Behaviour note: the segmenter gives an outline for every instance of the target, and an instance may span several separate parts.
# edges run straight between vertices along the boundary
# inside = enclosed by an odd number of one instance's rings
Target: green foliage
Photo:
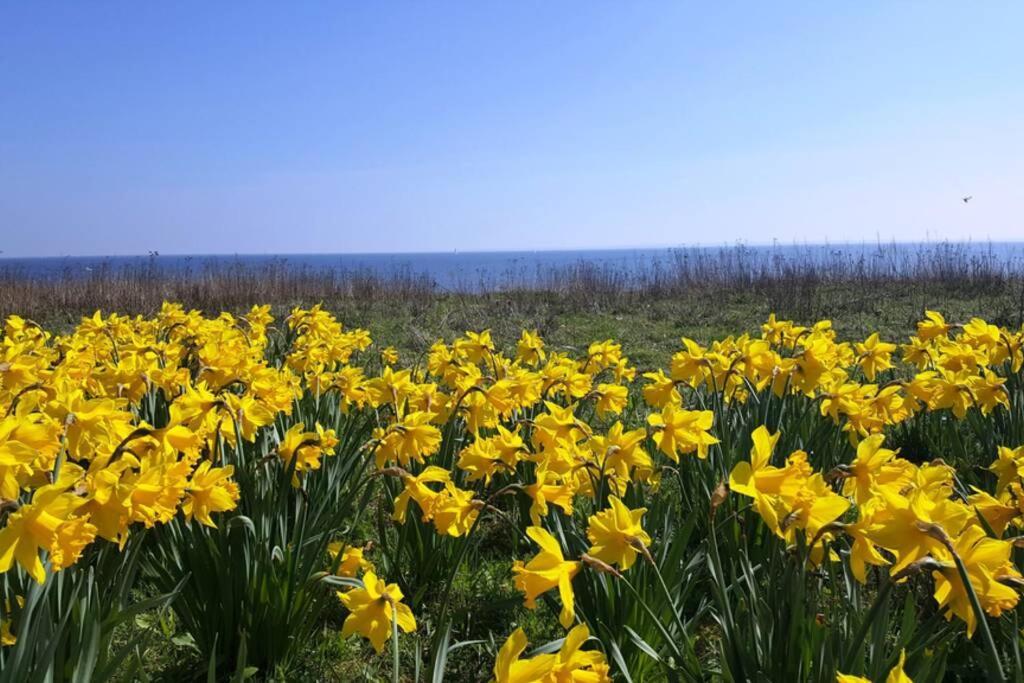
[[[143,555],[144,533],[130,538],[122,552],[110,544],[90,549],[87,556],[70,568],[57,572],[47,571],[46,582],[38,584],[20,572],[7,572],[0,577],[5,619],[14,610],[22,627],[17,633],[17,641],[9,647],[0,648],[0,681],[14,683],[101,682],[131,675],[140,668],[148,634],[141,630],[127,642],[116,645],[116,632],[121,626],[130,625],[137,616],[151,610],[161,610],[177,596],[182,584],[181,577],[168,585],[166,592],[146,599],[137,598],[135,588]]]
[[[342,414],[335,403],[321,400],[317,406],[308,399],[296,408],[295,420],[307,419],[336,427],[340,441],[334,456],[324,456],[321,470],[293,485],[295,461],[286,464],[273,454],[286,425],[262,433],[255,443],[221,444],[225,463],[234,465],[241,496],[237,509],[220,517],[217,529],[179,518],[154,530],[145,562],[146,582],[159,591],[181,583],[172,606],[177,622],[216,676],[259,672],[262,676],[285,675],[336,600],[331,586],[327,548],[330,542],[351,537],[358,511],[364,510],[373,490],[364,447],[372,423],[364,413]]]

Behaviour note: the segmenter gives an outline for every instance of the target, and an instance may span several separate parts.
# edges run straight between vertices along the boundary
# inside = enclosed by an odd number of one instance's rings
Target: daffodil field
[[[170,643],[189,654],[177,680],[292,680],[314,643],[327,636],[355,661],[337,680],[555,682],[1024,680],[1020,592],[1024,585],[1024,331],[927,312],[902,340],[840,339],[828,320],[805,325],[770,317],[756,334],[732,335],[703,345],[685,337],[661,368],[637,368],[613,339],[569,349],[550,346],[533,330],[502,340],[485,330],[438,342],[417,358],[375,345],[371,331],[347,327],[319,305],[272,316],[269,306],[214,317],[167,302],[152,318],[94,314],[66,333],[53,333],[18,315],[6,318],[0,342],[0,681],[150,680],[147,658]]]

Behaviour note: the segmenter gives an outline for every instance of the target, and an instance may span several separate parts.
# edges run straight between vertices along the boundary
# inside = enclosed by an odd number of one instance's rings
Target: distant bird
[[[962,198],[962,200],[965,204],[969,202],[972,198],[973,200],[973,196],[966,196]]]

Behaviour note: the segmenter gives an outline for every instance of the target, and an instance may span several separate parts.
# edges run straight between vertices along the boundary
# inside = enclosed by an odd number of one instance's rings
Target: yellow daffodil
[[[742,461],[736,464],[730,474],[729,485],[730,490],[753,499],[760,515],[773,531],[778,530],[779,520],[775,502],[788,475],[786,470],[772,466],[770,462],[775,446],[780,436],[779,432],[772,435],[765,426],[760,426],[751,435],[753,445],[750,452],[750,463]]]
[[[1019,482],[1024,475],[1024,446],[1015,448],[999,446],[997,459],[987,468],[998,476],[996,488],[997,495],[1001,495],[1006,491],[1010,484]]]
[[[238,486],[231,478],[234,472],[234,467],[230,465],[221,468],[213,467],[209,461],[203,461],[192,474],[187,489],[187,494],[181,506],[186,518],[190,520],[193,516],[205,526],[217,527],[209,515],[213,512],[219,512],[231,510],[235,508],[240,495]]]
[[[546,355],[544,348],[544,343],[536,330],[533,331],[523,330],[519,341],[517,344],[517,358],[525,364],[535,366],[544,362]]]
[[[925,313],[925,319],[917,323],[917,336],[921,339],[926,341],[934,339],[938,337],[945,337],[953,327],[947,324],[943,316],[939,312],[928,310]]]
[[[528,643],[526,636],[521,627],[513,632],[500,649],[493,668],[493,683],[610,683],[609,668],[602,652],[596,650],[584,651],[580,648],[591,636],[586,625],[580,624],[569,630],[558,653],[537,655],[526,659],[520,659]]]
[[[906,656],[905,651],[901,651],[898,663],[890,670],[885,679],[885,683],[913,683],[912,679],[904,672]],[[838,683],[871,683],[870,679],[861,676],[838,673],[836,679]]]
[[[441,467],[429,466],[417,475],[402,474],[404,489],[395,499],[393,518],[400,523],[404,523],[409,500],[415,501],[420,507],[423,521],[429,521],[432,517],[435,503],[443,494],[439,491],[430,488],[427,484],[445,484],[449,482],[451,477],[449,472]]]
[[[337,563],[336,575],[351,578],[356,576],[361,572],[371,572],[375,571],[372,563],[365,558],[365,548],[348,545],[340,541],[334,541],[329,544],[327,549],[332,561]]]
[[[378,468],[384,467],[385,463],[397,461],[401,466],[408,466],[412,462],[424,463],[426,457],[435,454],[441,442],[441,434],[439,429],[431,423],[434,414],[420,411],[405,415],[402,419],[386,429],[378,429],[374,436],[379,442],[376,451],[376,463]]]
[[[681,397],[672,378],[666,375],[661,369],[653,372],[644,373],[643,378],[650,380],[649,384],[644,385],[643,395],[646,402],[656,408],[661,409],[670,404],[677,404],[681,403]]]
[[[555,658],[553,654],[542,654],[526,659],[520,659],[528,644],[527,638],[522,628],[517,628],[508,638],[499,650],[493,669],[494,683],[538,683],[545,680],[552,670]]]
[[[1024,585],[1024,578],[1014,567],[1010,559],[1013,545],[1009,542],[987,537],[981,528],[971,525],[956,537],[953,542],[954,550],[963,562],[972,587],[983,609],[987,614],[997,617],[1016,606],[1019,600],[1019,594],[1012,585]],[[946,617],[950,620],[954,614],[966,623],[968,636],[972,636],[977,625],[977,619],[966,590],[955,565],[947,561],[941,571],[932,572],[936,582],[934,597],[941,608],[949,607]]]
[[[387,365],[394,365],[398,363],[399,357],[398,351],[392,346],[388,346],[380,351],[381,362]]]
[[[648,548],[652,539],[641,527],[641,519],[647,508],[629,509],[616,495],[609,498],[610,507],[591,516],[588,523],[587,536],[592,545],[587,553],[606,562],[617,565],[624,571],[629,569],[637,559],[638,549]]]
[[[84,518],[72,517],[86,501],[68,490],[74,484],[78,474],[73,466],[66,464],[57,483],[38,488],[30,502],[9,515],[6,525],[0,532],[0,573],[8,571],[15,560],[38,584],[45,581],[45,570],[39,555],[39,550],[46,550],[58,557],[60,566],[68,566],[75,561],[83,549],[95,535],[97,529]]]
[[[622,412],[626,405],[628,397],[628,391],[627,387],[615,384],[602,383],[598,385],[595,391],[597,397],[596,410],[598,417],[604,417],[610,414],[618,415]]]
[[[563,627],[567,628],[572,624],[574,617],[574,596],[571,581],[581,567],[581,563],[577,561],[566,561],[558,541],[547,531],[541,527],[533,526],[526,530],[527,535],[540,547],[540,552],[527,563],[516,560],[513,565],[515,587],[525,595],[525,606],[530,609],[536,609],[536,597],[557,587],[562,601],[562,607],[559,620]]]
[[[565,514],[573,514],[573,500],[576,494],[576,485],[570,481],[562,481],[559,476],[543,467],[538,467],[536,474],[536,482],[526,487],[526,493],[533,501],[530,509],[531,523],[538,526],[542,518],[547,516],[549,509],[549,504],[554,504],[561,508]]]
[[[856,457],[849,467],[849,476],[846,480],[843,490],[844,495],[850,496],[860,505],[873,497],[875,486],[895,486],[902,488],[910,479],[909,470],[903,466],[910,464],[896,458],[897,452],[883,447],[884,437],[881,433],[864,438],[858,445]]]
[[[661,452],[675,462],[679,462],[679,454],[696,453],[700,459],[707,458],[709,446],[719,442],[710,432],[715,415],[712,411],[689,411],[668,403],[660,413],[654,413],[648,416],[648,422],[655,433],[655,439]]]
[[[877,373],[892,368],[891,355],[897,349],[895,344],[880,341],[878,332],[872,334],[862,343],[855,344],[855,349],[858,356],[858,363],[869,382],[874,382]]]
[[[401,602],[403,595],[397,584],[386,584],[375,575],[371,570],[362,577],[363,588],[357,588],[344,592],[337,592],[338,597],[349,612],[343,625],[342,636],[347,637],[354,633],[358,633],[368,639],[378,653],[382,651],[386,643],[392,636],[392,621],[397,622],[397,627],[407,634],[416,630],[416,621],[409,607]]]

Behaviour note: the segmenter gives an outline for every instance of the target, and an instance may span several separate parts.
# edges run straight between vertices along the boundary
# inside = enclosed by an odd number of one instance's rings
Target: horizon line
[[[866,247],[964,245],[1024,245],[1024,239],[1010,240],[968,239],[914,240],[861,241],[783,242],[775,239],[770,242],[755,242],[739,241],[723,244],[689,243],[670,245],[541,248],[537,249],[483,249],[432,251],[291,252],[226,252],[218,253],[172,252],[161,253],[158,249],[150,253],[106,254],[10,255],[0,252],[0,261],[7,261],[31,259],[85,259],[160,258],[164,257],[185,258],[293,257],[320,256],[442,256],[461,254],[473,255],[492,254],[552,254],[580,252],[662,251],[685,250],[725,250],[745,248],[832,247]]]

